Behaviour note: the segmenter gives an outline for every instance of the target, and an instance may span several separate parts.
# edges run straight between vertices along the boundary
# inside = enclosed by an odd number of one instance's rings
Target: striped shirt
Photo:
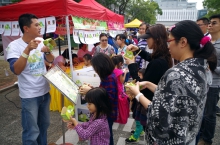
[[[217,66],[213,73],[212,72],[213,77],[213,81],[211,86],[210,87],[216,88],[220,88],[220,39],[216,40],[213,44],[214,48],[215,46],[217,57]]]
[[[145,50],[147,45],[146,39],[140,39],[138,43],[138,47],[142,50]],[[144,60],[145,59],[142,59],[139,55],[137,56],[136,57],[136,62],[139,66],[139,68],[143,68],[142,64]]]
[[[76,131],[80,138],[84,140],[90,140],[90,145],[109,145],[110,139],[110,133],[108,123],[107,117],[104,115],[99,118],[94,120],[93,121],[93,117],[90,117],[90,120],[87,122],[80,124],[78,124],[75,128]]]

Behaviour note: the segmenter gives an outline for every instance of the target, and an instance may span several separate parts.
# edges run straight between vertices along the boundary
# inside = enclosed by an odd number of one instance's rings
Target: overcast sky
[[[197,7],[198,11],[199,9],[203,9],[203,4],[201,3],[205,0],[188,0],[188,2],[197,2]]]

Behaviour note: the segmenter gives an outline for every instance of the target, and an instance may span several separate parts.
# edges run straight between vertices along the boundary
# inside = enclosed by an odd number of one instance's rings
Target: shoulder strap
[[[109,54],[111,54],[111,50],[114,50],[113,46],[109,45],[108,44],[107,50]]]
[[[99,53],[101,48],[98,46],[100,45],[96,46],[96,52]]]
[[[208,32],[204,35],[207,36],[209,35],[209,32]]]

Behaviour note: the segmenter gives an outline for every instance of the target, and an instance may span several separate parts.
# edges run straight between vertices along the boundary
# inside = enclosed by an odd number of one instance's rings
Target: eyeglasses
[[[215,21],[211,22],[209,22],[209,25],[216,25],[218,23]]]
[[[207,24],[197,24],[199,27]]]
[[[168,45],[171,41],[177,40],[175,39],[169,39],[171,40],[167,40]]]
[[[103,40],[100,41],[102,42],[109,41],[107,39],[103,39]]]

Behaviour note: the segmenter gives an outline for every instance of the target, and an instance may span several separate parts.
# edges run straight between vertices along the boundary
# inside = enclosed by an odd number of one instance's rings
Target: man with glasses
[[[210,36],[209,32],[207,32],[209,21],[209,19],[204,17],[199,19],[198,19],[196,23],[197,23],[197,24],[200,28],[202,31],[204,35],[205,36],[209,36],[211,39],[211,34]]]
[[[212,140],[214,137],[216,122],[216,113],[217,109],[216,105],[217,105],[219,99],[220,85],[220,14],[216,15],[214,15],[210,17],[210,22],[208,28],[208,30],[211,35],[211,41],[216,50],[217,58],[217,67],[212,74],[213,77],[212,84],[209,88],[207,95],[206,105],[204,111],[204,115],[201,128],[200,131],[200,140],[198,144],[199,145],[210,145],[212,144]]]

